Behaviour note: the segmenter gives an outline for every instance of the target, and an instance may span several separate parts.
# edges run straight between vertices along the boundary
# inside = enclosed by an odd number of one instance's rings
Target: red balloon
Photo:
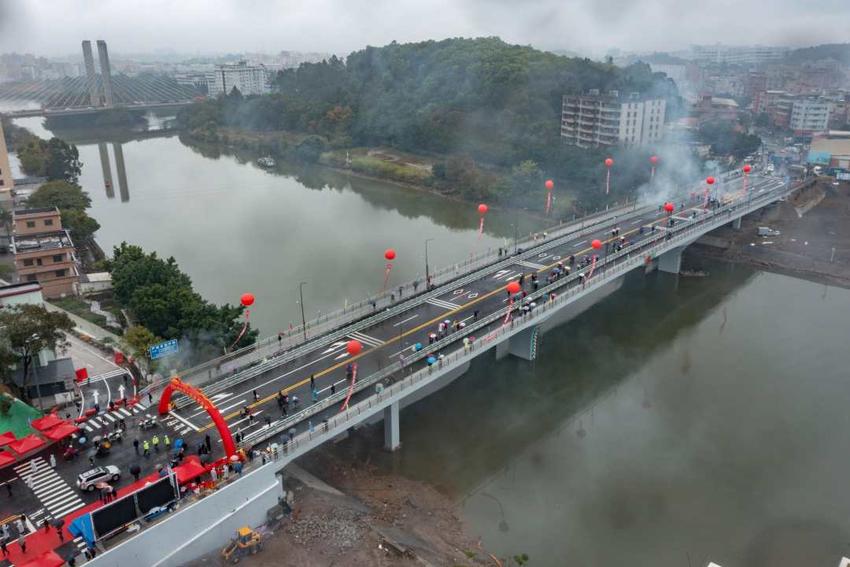
[[[656,165],[657,164],[659,160],[658,156],[653,155],[653,156],[650,157],[649,160],[652,165]]]
[[[710,176],[706,178],[706,183],[709,185],[711,185],[715,183],[715,178],[712,176]]]
[[[362,345],[359,341],[355,340],[350,340],[347,344],[346,348],[349,355],[354,356],[358,355],[362,350]]]
[[[671,213],[673,212],[675,207],[674,206],[672,203],[668,202],[664,204],[664,209],[666,212]]]
[[[551,191],[554,187],[554,184],[553,180],[549,179],[547,179],[544,184],[546,189]]]
[[[614,160],[611,158],[606,158],[604,162],[605,166],[608,168],[612,167],[614,163]]]
[[[515,294],[520,292],[521,288],[520,284],[516,281],[511,281],[511,282],[507,284],[506,288],[509,293],[511,294]]]
[[[743,172],[746,173],[750,173],[752,168],[751,167],[749,164],[747,164],[743,166]]]
[[[246,307],[250,306],[254,303],[255,299],[254,295],[250,293],[244,293],[243,295],[242,293],[240,300],[242,305]]]
[[[478,212],[483,215],[483,214],[487,213],[488,209],[488,207],[487,205],[482,203],[478,205]]]
[[[391,260],[395,259],[396,255],[396,253],[394,249],[390,248],[385,251],[384,256],[386,260]]]
[[[591,243],[592,248],[597,250],[601,248],[602,248],[602,242],[598,239],[594,239]]]

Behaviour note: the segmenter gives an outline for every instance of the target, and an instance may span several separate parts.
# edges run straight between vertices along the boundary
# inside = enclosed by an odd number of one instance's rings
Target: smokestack
[[[100,98],[98,94],[98,88],[91,44],[90,40],[82,41],[82,48],[89,92],[90,104],[93,106],[100,106],[101,104]]]
[[[108,53],[106,43],[104,40],[97,40],[97,46],[99,54],[99,59],[102,79],[105,104],[106,107],[113,107],[113,94],[111,78],[111,73]]]

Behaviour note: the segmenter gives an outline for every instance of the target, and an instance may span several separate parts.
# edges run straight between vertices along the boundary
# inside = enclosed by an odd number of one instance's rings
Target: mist
[[[565,50],[589,56],[601,56],[613,49],[632,51],[675,50],[697,43],[757,44],[798,46],[847,41],[846,23],[850,17],[850,3],[843,0],[823,0],[814,11],[799,0],[774,0],[767,11],[763,2],[748,0],[732,3],[725,0],[709,0],[699,3],[683,3],[676,0],[645,0],[637,4],[615,0],[526,0],[518,10],[518,3],[505,0],[377,0],[372,2],[335,0],[290,1],[282,0],[260,0],[246,4],[232,0],[168,2],[161,0],[105,0],[97,3],[61,2],[54,0],[5,1],[0,4],[0,52],[26,52],[53,56],[77,53],[82,38],[106,39],[113,53],[169,53],[276,52],[282,50],[320,51],[341,54],[369,45],[383,45],[392,41],[406,42],[461,36],[500,36],[508,42],[531,45],[542,49]]]

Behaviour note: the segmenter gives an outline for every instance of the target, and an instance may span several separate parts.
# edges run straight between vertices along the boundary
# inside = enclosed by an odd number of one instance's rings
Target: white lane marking
[[[505,274],[506,274],[513,271],[511,270],[504,269],[495,273],[492,277],[494,279],[499,279]]]
[[[327,354],[336,351],[342,346],[346,344],[345,341],[340,341],[332,344],[331,347],[323,351],[321,354]]]
[[[343,353],[335,357],[334,360],[339,360],[345,358],[349,356],[349,353],[347,352],[343,352]]]
[[[216,394],[209,399],[212,401],[219,401],[233,395],[232,391],[226,393],[222,393]]]
[[[379,347],[384,344],[384,341],[363,333],[357,332],[351,332],[350,336],[371,346],[375,347]]]
[[[201,429],[194,425],[186,419],[185,419],[173,412],[168,413],[177,420],[182,423],[186,426],[191,428],[197,432]]]
[[[397,327],[418,317],[420,315],[416,314],[408,318],[398,322],[393,325],[393,327]]]
[[[454,310],[458,308],[458,306],[449,302],[441,300],[434,298],[430,298],[425,302],[445,309]]]
[[[232,404],[221,408],[218,408],[220,412],[222,412],[232,408],[240,405],[244,405],[247,399],[242,399]],[[199,414],[206,413],[206,410],[202,409],[189,417],[194,417]]]
[[[575,248],[577,248],[587,243],[586,239],[585,241],[582,241],[572,246]]]
[[[245,421],[247,421],[250,419],[247,417],[244,418],[239,420],[235,422],[228,423],[228,427],[232,429],[235,426]],[[254,416],[254,420],[256,420],[260,414],[262,414],[264,410],[260,410],[253,414]],[[239,429],[243,429],[245,428],[241,428]]]
[[[338,386],[341,384],[348,384],[348,382],[346,379],[342,379],[333,383],[333,386]],[[328,386],[317,391],[320,394],[331,389],[331,385],[328,385]]]
[[[539,270],[546,268],[544,265],[524,260],[519,260],[521,261],[516,262],[517,264],[534,269]]]

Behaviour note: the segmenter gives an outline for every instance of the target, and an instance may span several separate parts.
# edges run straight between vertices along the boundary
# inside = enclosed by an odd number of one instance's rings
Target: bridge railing
[[[350,323],[367,323],[376,321],[375,316],[385,319],[409,308],[411,298],[427,299],[428,292],[420,279],[402,284],[397,288],[383,292],[330,313],[321,315],[307,322],[306,326],[299,325],[228,354],[188,369],[180,373],[184,380],[198,386],[215,381],[222,377],[232,377],[241,370],[262,363],[264,359],[280,356]],[[622,215],[628,217],[643,210],[634,202],[618,208],[594,214],[577,221],[562,224],[548,230],[546,240],[536,240],[532,237],[518,242],[517,246],[522,249],[529,246],[554,245],[556,240],[567,235],[574,236],[593,231],[593,226],[613,216]],[[517,256],[499,255],[498,251],[490,249],[461,262],[437,270],[430,276],[433,286],[438,287],[453,281],[466,283],[465,277],[504,258],[504,263],[509,264],[517,260]],[[446,292],[438,291],[436,296]],[[286,361],[278,360],[276,365]]]
[[[374,407],[384,407],[388,398],[396,395],[399,390],[418,384],[437,371],[470,361],[484,349],[493,347],[500,338],[542,321],[551,310],[559,309],[576,298],[590,293],[628,272],[645,265],[647,254],[659,255],[690,242],[696,237],[727,223],[734,212],[748,213],[774,201],[780,196],[788,193],[791,189],[779,189],[742,203],[726,205],[670,231],[659,231],[648,238],[607,257],[596,268],[600,271],[582,284],[575,285],[580,275],[589,272],[587,267],[526,296],[529,300],[549,298],[551,293],[557,292],[555,299],[549,299],[527,313],[513,313],[509,322],[490,330],[486,328],[507,316],[507,309],[489,315],[404,359],[357,381],[354,388],[355,395],[382,382],[384,388],[336,416],[332,416],[317,427],[310,422],[307,432],[297,435],[286,450],[290,452],[298,450],[299,440],[310,441],[314,436],[335,428],[338,423],[348,421],[364,412],[374,413]],[[257,443],[280,434],[285,434],[305,421],[344,401],[349,392],[344,389],[302,409],[277,423],[245,436],[244,442]],[[483,330],[487,331],[483,336],[471,339],[467,345],[439,356],[436,363],[414,371],[410,365],[456,344],[465,337],[471,337]]]

